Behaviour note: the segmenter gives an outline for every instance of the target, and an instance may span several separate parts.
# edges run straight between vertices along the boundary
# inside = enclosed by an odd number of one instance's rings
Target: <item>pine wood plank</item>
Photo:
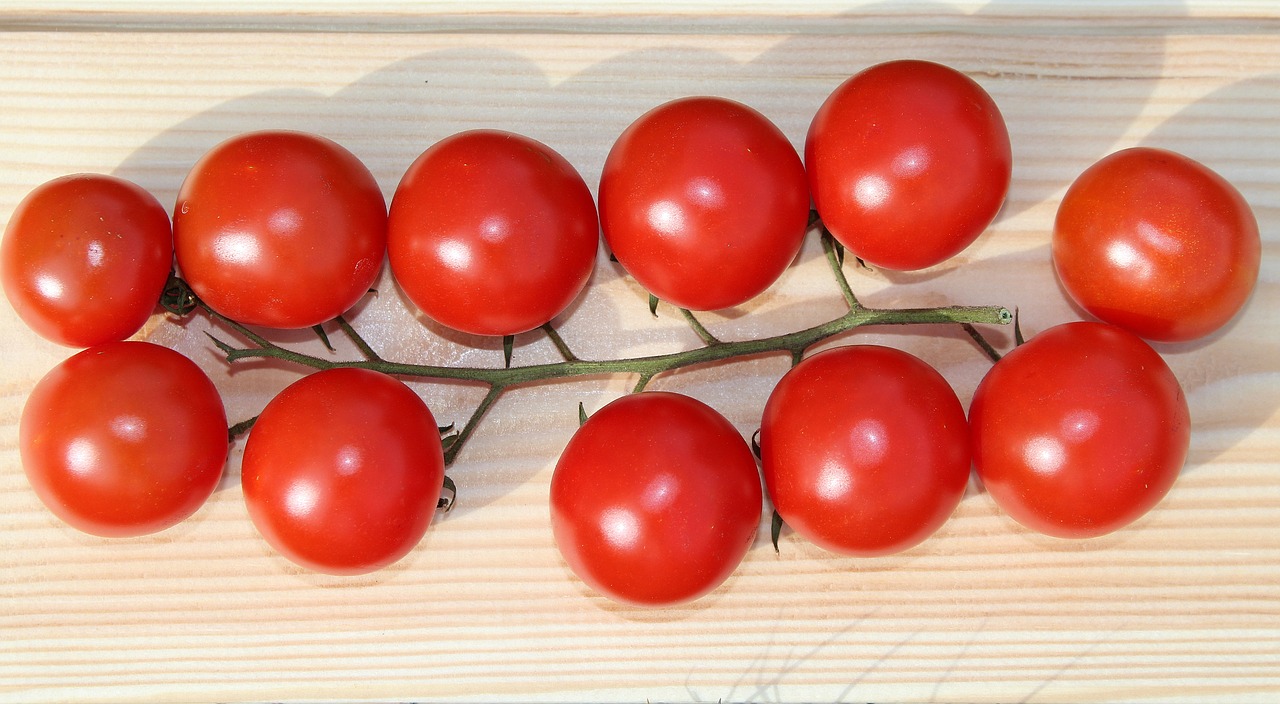
[[[1128,531],[1080,544],[1041,538],[1016,527],[975,489],[939,535],[901,556],[860,561],[827,555],[789,534],[774,555],[765,530],[735,576],[711,597],[666,612],[625,609],[587,592],[559,561],[547,523],[547,487],[556,456],[575,426],[578,401],[592,411],[626,390],[627,378],[563,382],[516,391],[498,403],[453,470],[462,501],[403,563],[366,578],[338,579],[305,573],[270,552],[247,520],[238,489],[239,442],[223,487],[192,520],[154,537],[119,542],[88,538],[60,525],[39,505],[21,473],[16,447],[18,418],[30,386],[69,351],[41,341],[0,305],[0,701],[450,700],[1269,701],[1280,692],[1280,287],[1280,41],[1252,6],[1206,23],[1130,6],[1098,28],[1009,12],[955,23],[945,14],[915,17],[901,31],[781,33],[747,16],[727,31],[691,32],[675,21],[647,33],[538,32],[328,33],[116,31],[8,32],[0,43],[0,213],[5,218],[30,187],[66,172],[104,171],[135,179],[170,203],[186,170],[205,148],[235,132],[269,126],[312,130],[337,139],[365,159],[389,195],[407,163],[434,140],[468,127],[491,126],[527,133],[562,151],[594,185],[610,142],[633,117],[665,99],[693,93],[725,94],[761,108],[799,145],[816,105],[846,75],[873,62],[907,55],[939,60],[969,71],[993,94],[1009,121],[1017,162],[1011,199],[993,229],[957,259],[923,275],[857,274],[852,283],[868,305],[1001,304],[1019,307],[1028,333],[1078,316],[1052,282],[1046,239],[1058,198],[1075,174],[1104,153],[1133,144],[1165,145],[1201,159],[1235,182],[1255,208],[1264,236],[1263,276],[1248,310],[1229,330],[1206,343],[1160,347],[1186,388],[1196,426],[1188,466],[1166,502]],[[561,332],[583,357],[672,351],[697,342],[675,314],[649,317],[643,293],[601,257],[592,290],[562,322]],[[721,337],[771,334],[819,321],[839,311],[839,297],[812,242],[781,282],[738,316],[710,316],[707,323]],[[415,318],[394,295],[382,295],[355,320],[387,358],[498,365],[501,352],[491,343],[457,338]],[[708,400],[749,436],[785,359],[762,359],[679,374],[652,384]],[[190,354],[215,376],[234,419],[250,416],[298,372],[276,367],[229,374],[211,352],[199,320],[181,328],[158,317],[144,336]],[[935,363],[967,402],[988,364],[962,334],[933,329],[860,331],[856,339],[900,346]],[[480,395],[458,386],[417,384],[439,418],[463,420]],[[519,340],[517,362],[551,361],[556,352],[535,334]]]

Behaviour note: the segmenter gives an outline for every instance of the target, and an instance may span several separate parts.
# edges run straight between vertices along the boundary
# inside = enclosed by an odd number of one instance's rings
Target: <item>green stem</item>
[[[632,393],[639,393],[644,391],[650,381],[651,381],[655,373],[646,373],[641,374],[636,384],[632,389]]]
[[[838,245],[832,236],[823,225],[822,230],[821,241],[826,259],[836,280],[846,304],[852,309],[859,309],[860,305],[843,271],[843,261],[837,249]]]
[[[338,316],[335,321],[344,334],[351,340],[365,357],[372,361],[383,361],[377,353],[349,323],[343,316]]]
[[[1013,318],[1007,309],[997,306],[954,306],[933,308],[877,309],[859,306],[828,322],[794,332],[757,339],[727,341],[678,352],[642,357],[605,360],[572,360],[534,365],[493,368],[452,367],[394,362],[383,360],[331,360],[280,347],[259,337],[257,347],[237,348],[221,343],[230,362],[251,358],[273,358],[321,370],[342,367],[363,368],[394,375],[450,380],[468,380],[502,388],[561,378],[626,373],[649,377],[689,366],[771,353],[799,354],[816,343],[864,325],[905,325],[951,323],[1006,324]],[[242,333],[240,324],[231,324]]]
[[[461,448],[474,431],[481,419],[490,407],[494,404],[506,387],[500,385],[492,385],[486,395],[482,400],[457,436],[443,453],[446,466],[452,464]]]
[[[680,312],[704,344],[709,346],[712,345],[721,344],[721,341],[712,334],[707,329],[695,316],[689,309],[683,308],[679,308]]]
[[[446,452],[446,462],[451,464],[482,418],[499,396],[509,388],[548,380],[598,375],[628,374],[638,376],[633,391],[643,391],[655,376],[682,368],[775,353],[787,354],[794,366],[811,346],[865,325],[961,324],[973,336],[975,324],[1007,324],[1014,318],[1006,308],[998,306],[953,306],[932,308],[880,309],[861,306],[845,278],[834,240],[824,231],[822,242],[826,257],[850,310],[838,317],[806,329],[759,339],[724,341],[714,337],[689,311],[681,311],[705,344],[701,347],[672,353],[624,359],[587,360],[576,357],[550,325],[542,327],[565,359],[559,362],[500,368],[453,367],[395,362],[383,359],[340,317],[336,323],[358,348],[366,359],[342,360],[316,356],[281,347],[243,325],[212,310],[175,277],[172,296],[184,308],[198,308],[252,344],[241,348],[210,335],[229,362],[258,358],[276,359],[318,370],[346,367],[367,369],[398,376],[474,382],[488,387],[488,392]],[[977,334],[974,338],[994,360],[993,349]]]
[[[233,441],[250,430],[257,421],[257,416],[239,422],[229,427],[228,432],[228,438],[229,442]]]

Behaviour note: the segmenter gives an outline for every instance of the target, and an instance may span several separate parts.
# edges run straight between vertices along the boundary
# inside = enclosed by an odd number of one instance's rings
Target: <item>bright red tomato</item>
[[[321,572],[344,575],[369,573],[399,560],[419,543],[434,515],[444,480],[444,460],[438,428],[426,404],[409,387],[392,377],[368,370],[338,368],[313,373],[288,386],[266,406],[249,433],[242,464],[242,487],[249,514],[258,530],[276,550],[299,565]]]
[[[20,318],[42,337],[64,345],[81,348],[123,339],[135,334],[152,314],[172,268],[173,253],[172,236],[168,214],[153,195],[129,181],[105,175],[81,174],[57,178],[36,188],[20,202],[9,221],[0,250],[0,265],[5,293]]]
[[[583,290],[593,270],[598,246],[598,218],[590,190],[572,165],[549,147],[532,139],[503,131],[475,130],[450,136],[429,148],[408,168],[392,200],[389,224],[389,261],[400,288],[428,317],[456,330],[482,335],[510,335],[537,328],[564,310]]]
[[[304,328],[326,322],[348,310],[367,292],[381,269],[386,249],[386,204],[375,178],[353,154],[326,138],[299,132],[267,131],[238,135],[215,146],[196,163],[179,190],[173,221],[175,246],[180,272],[200,298],[218,313],[245,324],[279,328]]]
[[[852,253],[868,263],[891,270],[915,270],[938,264],[965,249],[991,224],[1003,203],[1010,185],[1012,166],[1011,146],[1005,122],[994,101],[975,81],[947,66],[924,61],[904,60],[878,64],[853,76],[837,87],[817,112],[809,128],[805,148],[805,162],[815,207],[831,234]]]
[[[665,606],[693,600],[720,585],[740,563],[755,538],[761,518],[762,492],[754,458],[742,436],[722,415],[698,400],[668,392],[644,392],[621,397],[593,414],[575,434],[559,459],[551,480],[550,495],[552,526],[556,543],[570,568],[590,587],[615,600],[634,605]]]
[[[784,375],[766,403],[759,440],[766,488],[780,517],[800,535],[826,549],[849,555],[869,556],[889,554],[910,548],[934,533],[949,518],[961,500],[970,472],[970,441],[964,409],[948,382],[928,364],[905,352],[881,346],[857,345],[826,350],[806,359]]]
[[[663,104],[640,116],[615,142],[604,164],[599,191],[601,225],[606,242],[621,265],[652,294],[677,306],[697,310],[713,310],[736,306],[761,293],[778,278],[797,255],[808,226],[809,196],[802,161],[784,134],[763,115],[740,103],[715,97],[690,97]]]
[[[23,411],[18,439],[24,470],[36,494],[56,516],[81,531],[104,537],[128,537],[153,533],[177,524],[201,507],[219,483],[228,450],[227,423],[221,400],[212,382],[195,363],[173,350],[146,342],[120,340],[84,349],[52,369],[34,388]]]
[[[975,467],[989,494],[1004,511],[1028,528],[1050,535],[1067,538],[1095,537],[1120,529],[1145,514],[1166,495],[1180,472],[1189,447],[1190,420],[1188,407],[1179,383],[1161,357],[1138,337],[1118,327],[1094,322],[1074,322],[1050,328],[1004,356],[979,384],[970,408]]]
[[[1198,162],[1170,151],[1140,147],[1112,153],[1083,172],[1066,192],[1057,212],[1052,243],[1052,257],[1060,282],[1073,300],[1093,316],[1155,341],[1185,341],[1202,337],[1224,326],[1245,305],[1259,275],[1261,243],[1257,222],[1245,199],[1228,181]]]

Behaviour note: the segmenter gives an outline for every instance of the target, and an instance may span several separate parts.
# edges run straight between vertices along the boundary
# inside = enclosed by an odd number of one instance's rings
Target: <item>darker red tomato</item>
[[[808,226],[809,196],[803,165],[787,137],[760,113],[735,101],[710,97],[690,97],[669,102],[645,113],[624,131],[610,151],[603,168],[599,192],[601,224],[605,240],[620,264],[654,295],[677,306],[697,310],[721,309],[744,303],[770,286],[796,257]]]
[[[326,138],[298,132],[266,131],[236,136],[214,147],[196,163],[180,189],[173,218],[175,248],[180,272],[201,299],[220,314],[245,324],[279,328],[303,328],[326,322],[348,310],[367,292],[381,269],[386,249],[386,204],[375,178],[353,154]]]
[[[759,440],[766,488],[780,517],[800,535],[826,549],[845,554],[867,556],[890,554],[910,548],[934,533],[950,517],[962,497],[970,473],[970,442],[964,409],[948,382],[932,367],[906,352],[881,346],[859,345],[830,349],[803,360],[782,378],[766,403]]]
[[[124,537],[149,534],[177,524],[200,508],[218,485],[228,451],[227,423],[221,400],[212,382],[196,364],[173,350],[141,341],[108,342],[79,352],[55,367],[34,388],[23,411],[18,438],[24,470],[36,494],[55,515],[79,530],[99,536]]]
[[[720,585],[740,563],[755,538],[761,517],[762,493],[753,455],[737,429],[715,410],[691,397],[665,392],[644,392],[621,397],[596,412],[575,434],[556,465],[550,488],[551,520],[556,543],[570,568],[590,587],[615,600],[635,605],[664,606],[693,600]]]
[[[1184,341],[1202,337],[1222,327],[1245,305],[1259,275],[1261,242],[1256,218],[1239,192],[1222,177],[1196,161],[1166,150],[1139,147],[1123,150],[1102,159],[1081,174],[1064,195],[1057,214],[1052,243],[1053,262],[1060,281],[1073,300],[1093,316],[1155,341]]]
[[[242,463],[242,487],[249,514],[257,529],[277,551],[301,566],[331,574],[360,574],[380,569],[402,558],[420,542],[434,514],[444,481],[444,460],[438,428],[426,404],[409,387],[392,377],[368,370],[339,368],[312,373],[287,387],[264,408],[249,434]]]
[[[1012,153],[1006,125],[994,101],[976,82],[954,69],[927,61],[905,60],[882,63],[856,74],[837,87],[819,109],[810,125],[805,146],[805,162],[815,207],[831,234],[856,256],[873,265],[894,270],[915,270],[935,265],[955,255],[974,241],[993,221],[1005,199],[1011,181]]]
[[[154,310],[172,267],[173,253],[172,236],[168,214],[151,193],[128,181],[106,175],[82,174],[57,178],[36,188],[19,203],[8,223],[0,253],[0,276],[10,303],[23,321],[42,337],[66,346],[85,347],[128,338],[140,329]]]
[[[1029,528],[1055,537],[1080,538],[1102,535],[1124,527],[1146,513],[1166,495],[1180,472],[1189,447],[1190,416],[1180,385],[1162,358],[1138,337],[1118,327],[1094,322],[1075,322],[1050,328],[1004,356],[979,384],[970,408],[975,467],[989,494],[1006,513]]]
[[[398,186],[391,204],[388,241],[390,267],[402,291],[429,317],[451,328],[478,335],[508,335],[528,331],[550,321],[573,301],[584,288],[594,267],[599,230],[594,201],[587,185],[569,162],[544,144],[516,134],[488,129],[458,133],[431,146],[411,165]]]

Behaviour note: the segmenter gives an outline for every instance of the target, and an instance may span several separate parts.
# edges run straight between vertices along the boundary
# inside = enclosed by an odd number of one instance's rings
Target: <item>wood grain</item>
[[[1015,148],[1015,184],[998,223],[960,258],[912,276],[858,271],[852,283],[865,304],[889,306],[998,303],[1018,307],[1028,333],[1079,317],[1054,283],[1046,248],[1057,200],[1075,175],[1106,152],[1138,143],[1169,147],[1202,160],[1236,184],[1256,210],[1264,238],[1262,279],[1248,308],[1229,329],[1205,342],[1160,347],[1186,389],[1195,423],[1189,462],[1167,501],[1131,528],[1101,539],[1067,543],[1017,528],[975,487],[939,534],[906,554],[873,560],[827,555],[787,532],[776,555],[764,530],[739,571],[715,594],[684,608],[654,611],[623,608],[587,591],[566,569],[551,542],[546,503],[552,466],[576,424],[577,402],[593,410],[626,390],[628,378],[587,379],[519,389],[501,400],[452,470],[461,500],[406,560],[373,576],[341,579],[308,574],[272,553],[250,525],[238,492],[239,442],[222,488],[191,521],[150,538],[107,542],[79,534],[53,520],[27,487],[16,448],[18,416],[34,381],[71,351],[43,342],[0,306],[0,700],[19,702],[303,700],[788,701],[1271,701],[1280,696],[1280,43],[1273,4],[1169,6],[1089,3],[1096,23],[1072,21],[1064,11],[993,3],[979,7],[916,5],[889,15],[863,3],[824,26],[810,4],[780,30],[767,13],[742,12],[730,20],[650,17],[645,31],[597,31],[568,13],[551,23],[561,31],[508,31],[526,16],[481,13],[452,31],[234,31],[222,21],[150,27],[82,23],[84,8],[42,14],[17,4],[1,10],[0,138],[0,216],[6,218],[29,188],[61,174],[96,170],[135,179],[170,204],[187,169],[207,147],[239,131],[267,127],[303,128],[335,138],[366,160],[389,196],[408,162],[435,140],[467,127],[498,127],[532,135],[564,153],[594,185],[612,139],[639,113],[669,98],[704,92],[736,98],[763,110],[799,147],[811,114],[839,80],[875,61],[909,56],[939,60],[968,71],[993,94],[1008,120]],[[559,324],[568,342],[586,358],[672,351],[698,342],[669,308],[650,318],[642,291],[601,256],[591,290]],[[707,319],[721,338],[771,334],[815,323],[840,312],[839,296],[812,241],[777,286],[739,311]],[[386,278],[354,323],[390,359],[476,365],[501,363],[496,344],[447,332],[413,315]],[[200,320],[179,326],[158,316],[142,335],[190,354],[216,379],[233,419],[249,417],[300,370],[265,365],[230,373],[215,356]],[[749,436],[785,358],[712,366],[652,382],[711,402]],[[860,330],[853,338],[906,348],[937,366],[967,402],[988,364],[967,339],[948,327]],[[481,394],[465,385],[414,383],[441,420],[463,420]],[[517,340],[517,364],[555,359],[548,342],[533,334]],[[148,17],[172,17],[173,6],[138,3]],[[343,27],[337,10],[324,27]]]

